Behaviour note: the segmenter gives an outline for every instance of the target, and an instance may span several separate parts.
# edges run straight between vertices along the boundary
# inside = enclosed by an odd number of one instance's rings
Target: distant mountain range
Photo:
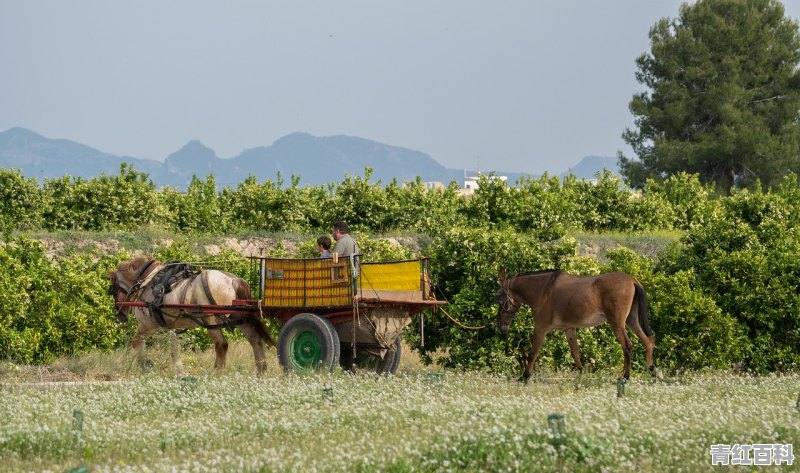
[[[415,180],[418,175],[424,181],[458,182],[462,186],[465,171],[446,168],[425,153],[348,136],[315,137],[306,133],[293,133],[277,140],[271,145],[249,149],[230,159],[219,158],[214,151],[198,141],[191,141],[167,157],[164,162],[110,154],[70,140],[46,138],[32,131],[17,127],[0,133],[0,168],[18,168],[25,177],[35,177],[41,180],[66,176],[90,178],[103,173],[109,175],[118,174],[122,162],[130,163],[135,170],[147,173],[156,185],[185,189],[194,175],[203,178],[212,173],[219,187],[234,187],[251,174],[260,180],[275,179],[279,172],[287,184],[293,175],[300,177],[300,185],[317,185],[341,181],[346,175],[363,176],[365,167],[373,168],[372,180],[388,183],[395,179],[399,182]],[[604,167],[618,173],[616,158],[589,156],[570,169],[577,177],[591,178]],[[497,175],[507,176],[510,184],[527,174],[497,171]]]

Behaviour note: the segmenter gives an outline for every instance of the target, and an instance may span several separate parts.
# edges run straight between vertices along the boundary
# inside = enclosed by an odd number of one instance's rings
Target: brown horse
[[[615,272],[592,276],[577,276],[558,270],[533,271],[506,278],[506,272],[502,267],[499,278],[500,287],[496,293],[495,302],[499,305],[497,324],[502,334],[506,334],[521,304],[527,304],[533,310],[534,322],[531,353],[521,381],[528,382],[540,349],[547,333],[553,329],[564,330],[576,366],[582,370],[576,334],[576,328],[592,327],[608,321],[624,352],[624,368],[622,377],[628,379],[630,374],[632,343],[626,331],[626,323],[645,346],[647,367],[657,375],[652,359],[655,337],[649,325],[647,299],[642,285],[634,278],[624,272]]]
[[[222,331],[223,327],[238,326],[252,346],[257,372],[261,373],[266,366],[263,343],[275,344],[259,317],[253,313],[238,317],[227,314],[201,314],[160,306],[166,304],[230,305],[234,299],[251,299],[250,288],[247,282],[227,272],[212,270],[192,271],[188,265],[162,265],[159,261],[138,257],[119,264],[116,271],[110,271],[111,286],[108,293],[115,297],[115,302],[144,302],[146,307],[118,306],[117,317],[122,322],[127,322],[130,310],[134,313],[138,322],[138,329],[130,344],[138,353],[140,361],[145,362],[144,341],[159,329],[183,330],[196,327],[205,327],[214,344],[216,356],[215,368],[220,371],[225,365],[228,343]],[[172,356],[176,369],[180,370],[180,359],[176,346],[173,342]]]

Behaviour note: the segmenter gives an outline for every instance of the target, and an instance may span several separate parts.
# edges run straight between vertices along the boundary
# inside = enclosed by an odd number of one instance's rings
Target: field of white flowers
[[[113,382],[39,384],[3,382],[0,386],[0,471],[188,471],[300,472],[331,471],[367,472],[380,471],[578,471],[640,472],[714,471],[709,451],[711,444],[791,444],[800,448],[800,375],[755,378],[720,374],[694,374],[661,382],[646,378],[631,379],[620,398],[612,375],[559,374],[557,379],[540,378],[524,386],[513,380],[475,373],[431,373],[422,371],[387,377],[336,373],[331,377],[272,374],[260,378],[240,373],[178,377],[144,375]],[[547,425],[548,414],[565,413],[566,442],[558,447]],[[800,459],[792,466],[761,467],[768,471],[797,470]]]

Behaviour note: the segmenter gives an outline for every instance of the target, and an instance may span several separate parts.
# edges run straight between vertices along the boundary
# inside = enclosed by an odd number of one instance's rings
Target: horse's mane
[[[128,261],[120,263],[118,267],[118,271],[122,274],[135,278],[139,276],[139,272],[143,266],[147,264],[151,260],[143,256],[138,256]]]
[[[543,270],[538,270],[521,273],[515,275],[508,279],[512,279],[520,277],[539,275],[550,273],[552,274],[545,286],[548,287],[553,284],[558,277],[564,272],[562,269],[547,269]]]

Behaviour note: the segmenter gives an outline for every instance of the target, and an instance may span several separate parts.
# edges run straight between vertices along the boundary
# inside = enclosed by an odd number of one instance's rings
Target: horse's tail
[[[262,320],[258,315],[253,314],[246,317],[247,323],[252,326],[264,342],[272,346],[277,346]],[[247,300],[252,298],[250,286],[246,281],[240,279],[236,287],[236,295],[238,299]]]
[[[648,300],[642,285],[638,281],[634,283],[635,289],[635,298],[638,302],[638,320],[641,327],[647,337],[653,337],[653,332],[649,324],[649,319]]]

